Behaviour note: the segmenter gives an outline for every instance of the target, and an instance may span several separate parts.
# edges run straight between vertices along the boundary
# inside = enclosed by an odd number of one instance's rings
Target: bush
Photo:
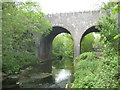
[[[77,63],[82,60],[87,60],[91,61],[96,60],[97,56],[98,55],[94,52],[86,52],[84,53],[83,53],[79,56],[75,58],[75,63]]]
[[[76,60],[90,60],[91,61],[96,59],[97,55],[95,52],[86,52],[80,55],[81,56],[76,57]]]
[[[3,58],[2,63],[3,64],[2,67],[3,70],[1,70],[5,73],[10,74],[14,72],[20,70],[18,69],[22,68],[23,65],[26,65],[32,63],[36,63],[40,61],[41,60],[36,59],[38,58],[34,56],[26,53],[25,52],[21,52],[7,51],[3,51],[3,56],[2,60]]]
[[[103,58],[99,59],[101,60],[96,60],[93,56],[93,60],[91,61],[87,60],[87,57],[86,59],[82,58],[83,56],[87,55],[87,53],[85,55],[83,54],[80,56],[79,57],[80,62],[76,63],[75,62],[75,67],[76,67],[74,75],[75,77],[74,84],[73,88],[118,88],[119,75],[118,70],[118,56],[116,55]],[[89,55],[89,52],[88,54]],[[92,60],[92,57],[91,58]]]

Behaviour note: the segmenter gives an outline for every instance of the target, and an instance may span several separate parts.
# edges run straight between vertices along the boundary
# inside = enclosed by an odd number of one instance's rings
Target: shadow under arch
[[[64,27],[58,26],[54,26],[52,30],[47,36],[41,38],[43,39],[40,40],[40,44],[38,50],[38,55],[39,59],[43,61],[46,60],[50,60],[52,55],[52,43],[54,38],[59,34],[63,33],[67,33],[72,35],[69,30],[65,29]]]
[[[53,26],[52,30],[47,36],[47,38],[50,38],[48,39],[53,40],[58,34],[65,33],[71,34],[70,31],[63,27],[59,26]]]
[[[100,32],[96,27],[97,25],[96,25],[94,26],[93,26],[87,29],[83,34],[80,40],[80,55],[81,53],[81,43],[83,39],[84,36],[90,33],[95,32]],[[101,26],[102,25],[98,25],[100,28]]]

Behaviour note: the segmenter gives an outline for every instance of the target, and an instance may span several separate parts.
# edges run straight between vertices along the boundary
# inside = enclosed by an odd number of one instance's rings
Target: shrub
[[[75,58],[74,63],[77,63],[82,60],[87,60],[91,61],[96,60],[97,56],[98,55],[94,52],[86,52],[84,53],[83,53],[79,56]]]
[[[73,88],[118,88],[119,75],[118,70],[118,56],[116,55],[112,56],[110,56],[103,58],[102,58],[99,60],[97,60],[93,59],[92,61],[86,60],[80,60],[80,62],[76,63],[75,64],[76,69],[74,75],[75,77],[74,84]]]
[[[76,57],[76,60],[91,60],[89,61],[95,60],[97,56],[95,52],[86,52],[80,55],[81,56]]]
[[[38,58],[30,54],[24,52],[20,52],[8,51],[4,51],[3,53],[3,57],[2,60],[3,58],[2,63],[2,71],[8,74],[10,74],[14,72],[20,70],[18,69],[22,68],[23,65],[26,65],[32,63],[36,63],[40,61],[41,60],[36,59]]]

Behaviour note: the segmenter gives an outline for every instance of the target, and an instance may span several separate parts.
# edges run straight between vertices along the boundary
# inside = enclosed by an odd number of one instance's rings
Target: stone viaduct
[[[40,37],[40,40],[35,44],[37,44],[38,52],[37,54],[40,59],[43,60],[47,60],[51,58],[52,48],[52,42],[53,40],[58,34],[63,33],[68,33],[72,35],[74,42],[74,57],[78,56],[80,53],[80,47],[81,49],[80,43],[83,37],[87,34],[93,32],[99,32],[95,27],[97,24],[98,19],[102,16],[100,10],[96,11],[85,11],[85,12],[63,13],[50,14],[46,17],[51,23],[53,27],[53,29],[50,33],[50,34],[45,37]]]

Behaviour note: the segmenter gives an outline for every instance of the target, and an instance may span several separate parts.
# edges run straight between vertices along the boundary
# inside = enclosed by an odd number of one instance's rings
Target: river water
[[[59,60],[61,61],[57,60],[56,63],[53,63],[53,68],[52,69],[55,81],[56,86],[58,86],[60,88],[65,88],[66,84],[73,81],[73,71],[74,73],[73,69],[74,71],[73,64],[73,60]]]
[[[52,60],[52,69],[51,73],[49,72],[50,73],[45,72],[38,72],[40,71],[37,69],[42,69],[44,71],[44,68],[37,68],[37,64],[36,66],[32,71],[32,72],[30,71],[26,73],[26,72],[23,74],[19,75],[19,77],[16,76],[18,75],[14,76],[16,75],[9,77],[13,79],[6,79],[5,83],[6,82],[8,82],[3,84],[3,88],[65,88],[67,83],[69,83],[73,81],[73,71],[74,73],[73,69],[74,71],[73,64],[73,60]],[[14,79],[14,83],[10,84],[7,83],[10,82],[8,83],[13,82]],[[35,72],[37,73],[33,73],[33,71]]]

